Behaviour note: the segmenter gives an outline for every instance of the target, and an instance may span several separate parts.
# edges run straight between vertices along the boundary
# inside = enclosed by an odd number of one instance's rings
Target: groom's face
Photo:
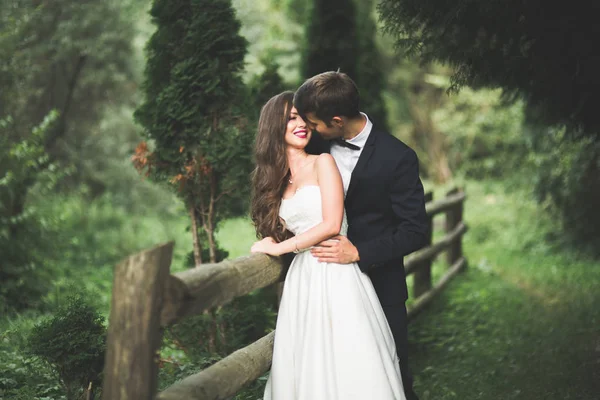
[[[306,114],[306,121],[310,128],[320,134],[324,139],[329,140],[337,138],[343,137],[343,122],[336,117],[329,123],[329,125],[322,120],[319,119],[311,112]]]

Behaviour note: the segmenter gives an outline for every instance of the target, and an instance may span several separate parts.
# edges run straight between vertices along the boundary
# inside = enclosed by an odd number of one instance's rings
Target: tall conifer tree
[[[361,107],[369,116],[374,123],[383,128],[387,129],[387,112],[383,98],[383,92],[385,88],[386,80],[382,68],[382,58],[376,44],[377,26],[374,17],[374,9],[373,0],[357,0],[357,20],[359,48],[359,58],[357,67],[358,73],[356,78],[356,82],[360,89],[361,103]]]
[[[314,0],[309,19],[310,23],[307,29],[305,50],[302,74],[304,79],[326,71],[339,70],[347,74],[357,83],[361,96],[361,110],[365,111],[376,124],[385,127],[387,116],[381,93],[385,83],[385,79],[381,69],[380,58],[375,41],[376,27],[373,17],[373,5],[371,0],[355,2],[355,0]]]
[[[247,43],[239,34],[240,25],[229,0],[155,0],[150,12],[157,29],[147,44],[148,60],[144,82],[145,101],[135,113],[136,119],[145,129],[145,133],[151,144],[141,143],[134,157],[136,165],[157,180],[171,182],[188,207],[192,223],[195,265],[202,263],[200,237],[207,239],[211,262],[218,261],[217,249],[214,235],[217,221],[235,211],[242,212],[250,164],[252,136],[244,132],[247,125],[245,103],[247,96],[240,74],[243,69]]]
[[[353,0],[314,0],[307,29],[304,60],[302,74],[306,78],[324,72],[338,69],[352,77],[356,77],[359,52],[358,38],[356,27],[356,9]]]
[[[264,72],[260,75],[254,77],[250,83],[252,101],[255,105],[256,115],[258,115],[263,105],[272,97],[284,91],[286,86],[278,72],[279,65],[272,57],[268,57],[261,61],[265,68]]]

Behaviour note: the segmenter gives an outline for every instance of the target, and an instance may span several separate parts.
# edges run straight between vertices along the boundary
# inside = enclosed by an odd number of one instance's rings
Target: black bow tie
[[[355,150],[359,150],[362,148],[354,144],[350,143],[345,140],[344,140],[341,138],[336,138],[331,141],[343,147],[350,148],[348,149]]]

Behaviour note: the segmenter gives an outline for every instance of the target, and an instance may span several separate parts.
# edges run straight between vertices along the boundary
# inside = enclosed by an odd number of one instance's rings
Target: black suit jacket
[[[388,133],[373,127],[352,175],[345,201],[345,207],[348,220],[348,238],[357,247],[360,257],[359,266],[361,270],[369,275],[382,305],[390,305],[405,302],[408,296],[403,261],[403,257],[424,246],[426,242],[427,226],[423,187],[419,177],[419,168],[417,156],[411,148]],[[314,154],[329,152],[329,144],[315,133],[307,150]]]

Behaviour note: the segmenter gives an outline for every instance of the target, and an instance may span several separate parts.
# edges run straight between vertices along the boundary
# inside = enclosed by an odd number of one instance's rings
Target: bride
[[[367,399],[388,400],[405,400],[397,355],[392,334],[370,280],[355,264],[321,263],[306,250],[331,237],[347,232],[342,181],[334,159],[329,154],[309,155],[304,150],[311,137],[311,131],[293,106],[293,92],[284,92],[270,99],[261,111],[256,142],[256,168],[253,175],[252,217],[258,236],[263,238],[252,246],[251,251],[276,256],[292,252],[296,253],[286,277],[277,320],[271,372],[265,389],[264,400],[363,400]]]

